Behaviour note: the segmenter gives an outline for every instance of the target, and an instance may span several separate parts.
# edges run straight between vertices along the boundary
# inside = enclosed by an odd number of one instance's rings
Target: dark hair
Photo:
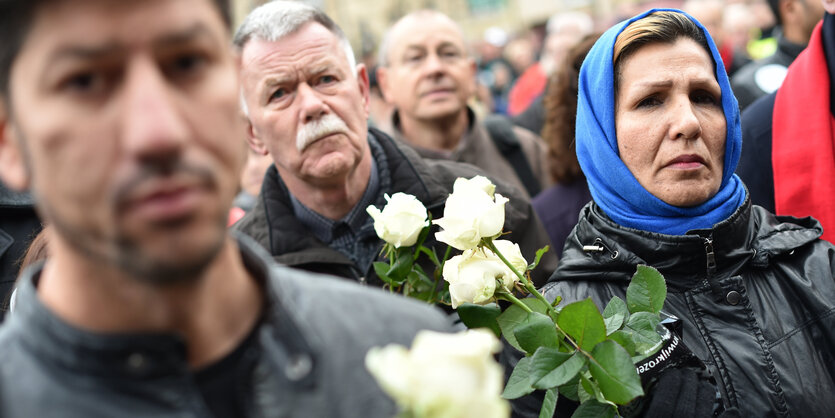
[[[619,82],[621,77],[622,63],[630,56],[644,46],[658,43],[671,44],[682,38],[688,38],[701,45],[712,59],[712,54],[707,42],[707,37],[697,24],[682,13],[667,11],[658,11],[628,25],[618,36],[615,42],[613,54],[614,76],[614,91],[617,96]]]
[[[50,2],[50,0],[0,0],[0,95],[7,101],[10,91],[9,81],[12,64],[18,55],[31,27],[36,11],[41,7]],[[211,0],[218,10],[227,27],[231,27],[231,16],[229,8],[229,0]]]
[[[588,52],[597,40],[601,34],[593,34],[585,37],[569,49],[565,59],[550,78],[544,100],[545,112],[545,122],[541,135],[548,145],[549,153],[551,176],[556,183],[566,184],[583,177],[576,153],[575,146],[575,132],[578,90],[578,81],[580,69]]]

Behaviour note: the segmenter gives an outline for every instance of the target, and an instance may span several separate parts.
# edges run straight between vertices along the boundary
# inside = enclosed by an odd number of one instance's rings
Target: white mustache
[[[336,133],[342,133],[347,134],[348,128],[345,122],[339,117],[331,113],[329,113],[324,116],[311,122],[304,124],[301,129],[297,134],[296,144],[298,151],[302,151],[307,147],[319,139],[326,136]]]

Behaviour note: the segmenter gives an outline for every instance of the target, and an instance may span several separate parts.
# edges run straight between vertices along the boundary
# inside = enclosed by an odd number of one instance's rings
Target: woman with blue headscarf
[[[665,276],[669,290],[664,311],[681,319],[683,342],[706,366],[725,410],[737,410],[744,416],[831,416],[835,408],[835,297],[835,247],[819,239],[822,227],[812,218],[777,217],[749,202],[745,187],[734,173],[741,151],[739,111],[716,46],[701,24],[678,10],[652,10],[611,28],[599,39],[586,58],[580,72],[576,135],[577,157],[586,176],[593,201],[583,209],[579,223],[568,238],[561,263],[544,290],[550,299],[560,296],[567,302],[591,297],[602,308],[614,295],[622,298],[638,264],[653,266]],[[649,390],[657,406],[666,402],[671,416],[713,400],[680,373]]]

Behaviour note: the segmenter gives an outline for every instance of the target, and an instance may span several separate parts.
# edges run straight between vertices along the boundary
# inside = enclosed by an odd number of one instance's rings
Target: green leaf
[[[606,327],[599,311],[590,298],[581,301],[575,302],[564,307],[561,311],[557,322],[563,332],[567,333],[583,350],[589,350],[606,338]]]
[[[576,402],[579,401],[578,397],[578,393],[580,377],[579,374],[565,384],[560,386],[559,387],[559,393],[563,396]]]
[[[658,270],[648,266],[643,265],[639,265],[636,272],[633,276],[627,289],[627,304],[630,312],[648,312],[659,313],[663,307],[666,297],[667,290],[665,280]]]
[[[537,312],[530,312],[525,318],[513,331],[516,340],[525,352],[529,353],[533,353],[540,347],[558,348],[559,344],[559,338],[554,324],[548,316]]]
[[[414,261],[410,252],[402,251],[405,249],[401,248],[396,253],[396,257],[394,265],[389,270],[386,274],[394,281],[398,283],[403,283],[406,279],[411,270]]]
[[[620,330],[615,332],[608,336],[608,339],[614,341],[620,345],[630,353],[630,355],[634,355],[636,352],[636,344],[632,337],[632,333],[627,331]]]
[[[511,304],[497,319],[497,321],[503,336],[507,342],[520,351],[524,351],[516,340],[513,330],[527,317],[527,312],[518,306]],[[543,313],[547,312],[547,306],[540,300],[533,298],[525,298],[520,301],[535,312]],[[447,300],[449,299],[447,295]]]
[[[595,400],[589,400],[589,401],[581,404],[572,415],[571,418],[613,418],[616,413],[616,408],[609,404],[600,403]]]
[[[662,337],[657,333],[656,329],[660,321],[659,315],[648,312],[638,312],[630,316],[625,325],[623,331],[629,334],[632,340],[635,344],[635,352],[643,355],[662,342]]]
[[[538,389],[547,389],[565,384],[577,377],[588,361],[587,357],[580,352],[576,352],[560,364],[546,375],[538,380],[533,382],[533,386]]]
[[[374,262],[373,265],[375,272],[380,279],[391,286],[396,286],[397,284],[393,282],[391,278],[388,277],[387,273],[389,269],[389,264],[384,262]]]
[[[549,373],[555,369],[571,357],[571,353],[560,352],[558,348],[540,347],[534,353],[531,357],[532,361],[530,368],[531,383],[534,384]]]
[[[589,369],[599,386],[601,391],[607,400],[624,405],[639,396],[643,395],[640,378],[628,352],[622,347],[612,341],[604,341],[597,345],[592,352],[593,359],[589,364]]]
[[[543,255],[549,251],[550,247],[550,246],[546,245],[545,247],[539,249],[536,253],[534,262],[527,267],[527,270],[532,270],[536,268],[540,262]]]
[[[540,410],[539,418],[549,418],[553,417],[556,408],[558,397],[558,392],[556,388],[554,388],[546,391],[542,406]]]
[[[600,402],[605,403],[606,401],[601,392],[596,382],[592,381],[590,373],[580,373],[580,383],[578,393],[581,403],[596,399]]]
[[[533,392],[534,390],[530,383],[529,372],[529,367],[532,361],[531,357],[522,357],[519,361],[511,373],[504,390],[501,396],[506,399],[515,399]]]
[[[497,337],[501,337],[501,331],[497,322],[497,318],[501,314],[501,310],[497,304],[493,303],[485,305],[479,305],[466,303],[461,305],[457,308],[457,312],[462,322],[470,329],[481,328],[487,328],[494,332]]]
[[[619,297],[615,296],[608,303],[603,312],[604,322],[606,326],[607,335],[609,335],[621,328],[625,320],[630,315],[626,303]]]

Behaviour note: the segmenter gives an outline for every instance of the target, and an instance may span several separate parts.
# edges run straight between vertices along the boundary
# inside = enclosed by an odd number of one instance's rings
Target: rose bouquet
[[[455,308],[462,322],[469,328],[487,328],[524,354],[513,370],[502,395],[507,400],[527,395],[536,390],[546,391],[540,417],[553,416],[559,395],[582,403],[573,416],[613,416],[637,409],[633,401],[644,394],[642,382],[635,365],[670,343],[671,338],[661,325],[661,310],[667,293],[663,277],[651,267],[639,266],[627,290],[626,301],[614,296],[601,313],[590,298],[561,306],[561,298],[549,302],[533,285],[529,275],[548,248],[539,249],[530,265],[515,243],[501,239],[506,198],[495,192],[495,186],[486,178],[478,176],[471,179],[458,178],[444,208],[444,217],[431,221],[425,208],[414,197],[400,193],[388,198],[388,204],[382,211],[372,206],[367,209],[374,219],[376,232],[386,243],[383,250],[389,261],[375,263],[375,270],[391,289],[428,302],[448,304]],[[442,257],[424,245],[432,225],[440,226],[434,239],[448,245]],[[416,261],[423,254],[436,266],[431,278]],[[404,410],[415,416],[439,416],[431,414],[422,414],[402,403]],[[498,300],[508,301],[506,310],[499,307]],[[453,249],[462,252],[450,258]]]

